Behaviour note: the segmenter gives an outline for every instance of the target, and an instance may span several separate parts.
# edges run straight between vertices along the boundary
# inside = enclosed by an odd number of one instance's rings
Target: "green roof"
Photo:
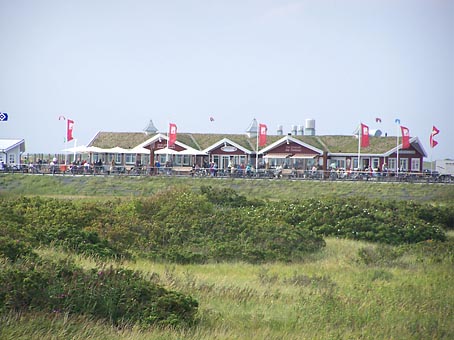
[[[348,136],[330,135],[324,136],[318,136],[318,137],[324,145],[323,149],[331,153],[358,153],[358,138],[352,135]],[[376,154],[381,154],[386,152],[396,147],[396,137],[374,137],[370,136],[369,139],[369,147],[361,148],[361,153]]]
[[[203,150],[226,138],[248,150],[254,151],[256,148],[256,137],[249,138],[246,134],[214,134],[192,133],[178,133],[177,137],[177,141],[182,143],[197,150]],[[318,149],[331,153],[342,153],[353,154],[358,151],[358,139],[352,135],[342,136],[338,135],[312,136],[306,136],[293,136],[292,137]],[[99,132],[88,145],[103,148],[119,147],[129,149],[134,147],[155,136],[140,132]],[[369,139],[370,143],[369,147],[361,148],[361,153],[374,154],[382,154],[387,152],[396,147],[396,137],[371,137]],[[285,137],[285,135],[268,135],[265,147]]]
[[[248,135],[242,134],[205,134],[193,133],[189,135],[191,135],[196,141],[201,150],[205,149],[220,141],[225,138],[226,138],[239,145],[249,150],[255,150],[256,138],[250,138],[246,136]]]
[[[106,148],[119,147],[127,149],[133,148],[138,145],[152,137],[152,135],[147,135],[146,133],[140,132],[99,132],[89,144],[88,146],[93,146],[102,148]]]

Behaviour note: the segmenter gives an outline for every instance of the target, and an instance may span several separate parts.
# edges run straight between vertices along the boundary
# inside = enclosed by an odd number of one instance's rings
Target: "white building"
[[[25,143],[24,139],[0,139],[0,163],[7,164],[11,166],[19,165],[21,161],[21,154],[25,152]]]

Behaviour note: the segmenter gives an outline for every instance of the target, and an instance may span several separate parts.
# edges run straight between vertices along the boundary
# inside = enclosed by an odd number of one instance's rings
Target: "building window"
[[[150,155],[142,155],[142,164],[150,164]]]
[[[17,155],[13,154],[9,154],[9,158],[8,162],[11,164],[15,164],[16,162],[16,158],[15,156]]]
[[[408,171],[408,159],[406,158],[401,158],[399,159],[400,163],[400,170],[403,171]]]
[[[346,167],[346,159],[344,158],[335,158],[335,157],[331,159],[330,164],[330,165],[334,163],[337,169],[338,168],[345,169]]]
[[[397,169],[396,162],[396,158],[389,158],[388,160],[389,164],[388,165],[388,169],[391,170],[396,171]]]
[[[181,155],[175,155],[174,158],[174,165],[177,166],[182,166],[182,162],[183,156]]]
[[[159,155],[158,157],[159,163],[162,165],[160,166],[164,166],[166,163],[167,159],[167,155]]]
[[[411,161],[411,171],[419,172],[420,170],[420,159],[418,158],[412,158]]]
[[[173,165],[182,166],[190,166],[191,164],[190,165],[191,160],[191,156],[189,155],[176,155],[174,156],[175,164]]]
[[[122,162],[122,155],[120,154],[115,154],[115,161],[117,164],[121,164]]]
[[[213,158],[213,160],[211,160],[219,166],[220,162],[220,157],[218,155],[214,155]]]
[[[379,158],[372,158],[372,168],[376,170],[380,169],[379,168]]]
[[[135,164],[136,159],[136,155],[134,154],[125,154],[125,163],[128,164]]]

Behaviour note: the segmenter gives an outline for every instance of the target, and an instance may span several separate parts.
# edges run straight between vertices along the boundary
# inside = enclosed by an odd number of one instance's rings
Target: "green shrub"
[[[201,186],[201,192],[208,200],[214,204],[227,206],[234,207],[242,207],[248,205],[250,205],[246,197],[237,193],[237,192],[232,189],[228,188],[215,188],[211,186]]]
[[[344,198],[335,199],[317,200],[312,199],[289,202],[281,202],[277,204],[270,204],[262,211],[267,219],[272,214],[275,219],[278,215],[287,222],[293,225],[299,225],[324,236],[331,236],[396,245],[408,243],[416,243],[430,239],[442,241],[446,241],[446,235],[443,229],[448,226],[444,223],[449,223],[449,218],[430,218],[428,213],[430,209],[425,205],[410,202],[382,201],[375,201],[364,199],[358,199],[353,202]],[[445,213],[449,215],[454,213]]]
[[[376,246],[368,246],[360,248],[357,253],[357,262],[370,266],[392,266],[398,264],[400,259],[404,253],[403,248],[395,247],[381,244]]]
[[[15,261],[21,258],[32,258],[36,256],[36,253],[34,253],[33,248],[27,243],[20,240],[13,240],[8,237],[0,236],[0,255],[6,258],[11,261]]]
[[[170,291],[145,279],[139,272],[118,268],[104,268],[87,271],[77,267],[71,262],[61,262],[57,263],[43,261],[23,263],[18,265],[0,265],[0,311],[13,311],[17,312],[30,311],[41,311],[49,313],[64,313],[85,315],[110,321],[116,325],[127,323],[134,323],[146,326],[154,324],[166,326],[185,326],[194,324],[198,306],[198,302],[190,297],[174,291]]]
[[[437,263],[446,262],[450,263],[454,263],[454,239],[450,239],[446,242],[434,241],[430,240],[422,242],[412,245],[408,245],[404,248],[407,253],[415,255],[418,262]]]
[[[230,189],[219,189],[203,185],[199,193],[183,188],[169,188],[148,198],[104,201],[100,204],[92,201],[73,201],[36,197],[28,198],[0,199],[0,208],[7,213],[0,215],[0,231],[11,238],[29,242],[31,246],[46,245],[56,245],[68,251],[106,258],[128,257],[133,253],[141,253],[150,258],[185,264],[212,261],[224,261],[239,260],[256,263],[267,261],[296,261],[305,257],[307,253],[314,252],[324,247],[323,237],[330,236],[394,245],[412,244],[428,240],[446,241],[445,229],[449,228],[454,213],[449,209],[411,202],[375,201],[364,198],[354,200],[343,198],[319,200],[311,199],[278,202],[252,201]]]

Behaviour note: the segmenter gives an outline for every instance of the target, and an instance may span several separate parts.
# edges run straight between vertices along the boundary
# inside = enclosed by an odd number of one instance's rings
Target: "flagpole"
[[[167,141],[166,150],[167,148],[166,157],[166,164],[168,163],[169,151],[169,144],[170,128],[170,122],[168,123],[167,136]]]
[[[67,163],[68,151],[66,150],[68,145],[67,136],[67,121],[65,116],[59,116],[59,120],[62,119],[63,119],[64,123],[64,130],[65,128],[64,135],[64,140],[65,158],[65,166]]]
[[[434,138],[436,134],[434,136],[434,130],[437,131],[433,128],[436,126],[432,124],[432,129],[430,132],[431,137],[429,141],[430,145],[430,173],[432,174],[434,171],[433,165],[434,167],[433,160],[433,156],[435,144]]]
[[[76,161],[76,149],[77,139],[74,139],[74,146],[73,157],[73,161]]]
[[[399,172],[399,135],[400,119],[399,122],[397,125],[396,142],[396,149],[397,157],[396,170],[396,174],[398,178]]]
[[[256,142],[256,162],[255,171],[257,175],[258,169],[258,156],[259,140],[259,125],[257,125],[257,129]]]
[[[431,172],[430,172],[432,176],[433,171],[433,130],[434,130],[432,126],[432,129],[430,133],[430,135],[432,138],[430,138],[429,142],[430,146],[429,144],[431,150],[430,154],[431,166]]]
[[[362,135],[361,122],[358,128],[358,171],[360,171],[360,160],[361,144],[361,139]]]

